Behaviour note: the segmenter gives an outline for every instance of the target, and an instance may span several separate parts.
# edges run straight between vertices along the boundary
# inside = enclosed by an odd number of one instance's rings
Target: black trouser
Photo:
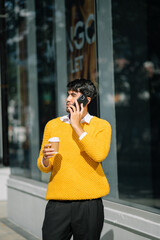
[[[73,240],[99,240],[103,225],[104,219],[104,211],[103,204],[101,198],[97,199],[89,200],[61,201],[51,200],[47,203],[43,225],[42,230],[43,236],[43,240],[69,240],[73,234]]]

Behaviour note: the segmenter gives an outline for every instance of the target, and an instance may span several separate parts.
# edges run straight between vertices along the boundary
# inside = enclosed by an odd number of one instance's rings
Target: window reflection
[[[37,62],[38,80],[39,102],[39,114],[40,136],[40,141],[41,143],[45,125],[49,120],[55,117],[56,113],[56,106],[55,99],[56,101],[55,94],[56,96],[55,87],[56,78],[55,59],[55,26],[54,28],[55,20],[55,8],[54,1],[50,0],[46,2],[45,0],[39,0],[41,1],[35,0],[36,14],[36,27],[37,49]]]
[[[63,13],[66,19],[66,31],[67,39],[62,39],[67,47],[68,81],[78,77],[90,78],[93,82],[97,82],[96,49],[97,40],[95,30],[96,12],[94,0],[76,1],[65,1],[66,12],[64,13],[59,10],[55,11],[55,4],[53,0],[46,1],[42,0],[24,0],[12,1],[8,0],[4,2],[6,7],[7,63],[8,93],[9,141],[10,161],[12,169],[12,174],[40,179],[39,172],[36,166],[36,153],[38,155],[45,123],[56,116],[56,58],[55,50],[56,46],[55,27],[55,13],[58,20],[59,27],[64,24],[60,22]],[[131,1],[113,0],[112,5],[113,33],[115,96],[108,94],[103,100],[105,107],[114,101],[116,108],[116,127],[118,166],[118,176],[119,198],[130,203],[135,203],[160,209],[160,177],[159,173],[160,165],[160,116],[159,112],[160,106],[160,36],[159,32],[160,24],[160,3],[156,1]],[[91,114],[97,115],[98,107],[94,104]],[[36,135],[32,138],[34,129],[36,129]],[[105,88],[109,87],[106,80]]]
[[[159,45],[160,35],[158,34],[160,10],[160,6],[159,2],[134,1],[112,1],[113,27],[114,68],[115,84],[115,94],[117,137],[118,174],[119,194],[120,199],[156,208],[160,208],[160,175],[157,173],[160,166],[159,160],[160,156],[160,116],[159,112],[160,102],[159,92],[160,88],[160,50]]]
[[[9,136],[10,152],[10,162],[16,172],[19,165],[21,169],[21,174],[28,176],[30,176],[29,170],[30,166],[29,155],[29,145],[30,147],[29,138],[29,111],[28,98],[27,59],[27,47],[26,38],[27,34],[26,27],[26,14],[24,14],[25,1],[20,1],[15,3],[11,1],[5,1],[7,16],[6,20],[7,50],[8,53],[7,58],[7,72],[9,88],[8,89],[8,107],[9,127],[8,131]]]
[[[29,177],[39,180],[40,176],[39,170],[37,169],[36,162],[40,147],[39,142],[41,142],[45,123],[55,116],[56,112],[55,101],[55,53],[53,35],[54,27],[54,17],[53,13],[54,5],[54,1],[34,1],[20,0],[18,1],[5,1],[6,13],[7,13],[6,24],[7,46],[7,75],[9,87],[8,90],[8,105],[9,127],[8,131],[9,144],[10,164],[12,168],[12,174]]]
[[[95,4],[93,0],[77,1],[71,0],[73,1],[66,1],[66,11],[67,33],[67,38],[68,60],[68,75],[69,81],[80,77],[87,78],[91,79],[96,84],[96,47],[95,42],[96,44],[95,23]]]
[[[93,0],[85,0],[81,1],[71,0],[65,1],[66,11],[66,21],[67,43],[67,59],[68,81],[71,81],[77,78],[87,78],[94,82],[95,85],[97,85],[97,67],[96,44],[96,33],[95,28],[96,24],[96,20],[95,1]],[[94,102],[89,105],[89,109],[90,113],[94,115],[98,115],[98,99],[95,99]]]

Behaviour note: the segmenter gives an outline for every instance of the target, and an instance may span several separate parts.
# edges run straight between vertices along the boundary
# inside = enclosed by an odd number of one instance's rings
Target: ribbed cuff
[[[83,132],[79,138],[79,140],[82,140],[84,136],[88,135],[87,134],[87,132]]]
[[[45,166],[43,162],[43,158],[42,157],[41,163],[44,168],[48,168],[50,166],[50,162],[49,160],[49,165],[47,166]]]

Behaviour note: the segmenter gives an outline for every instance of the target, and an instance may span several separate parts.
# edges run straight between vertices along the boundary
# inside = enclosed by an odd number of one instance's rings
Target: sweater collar
[[[82,118],[81,123],[84,123],[85,122],[89,124],[90,122],[93,117],[93,116],[88,113],[87,113],[83,119]],[[65,116],[60,117],[60,120],[66,123],[70,124],[70,122],[69,115],[65,115]]]

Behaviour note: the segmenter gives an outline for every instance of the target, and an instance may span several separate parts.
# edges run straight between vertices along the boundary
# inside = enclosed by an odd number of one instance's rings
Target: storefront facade
[[[112,137],[110,153],[103,163],[103,169],[109,181],[111,190],[109,195],[104,197],[105,215],[105,221],[101,239],[106,240],[132,239],[136,240],[153,239],[160,239],[160,177],[159,173],[160,165],[160,116],[159,112],[160,102],[160,18],[160,2],[153,0],[134,1],[104,0],[67,1],[61,0],[36,1],[26,0],[12,1],[6,0],[1,2],[1,35],[3,35],[1,46],[1,107],[2,117],[0,126],[2,143],[0,152],[5,165],[11,165],[11,175],[8,182],[8,217],[13,221],[35,235],[41,238],[41,227],[46,203],[44,199],[49,175],[41,173],[37,167],[37,161],[45,125],[50,119],[67,114],[65,110],[66,88],[67,82],[79,77],[90,78],[96,85],[100,94],[90,107],[90,113],[109,121],[112,127]]]

